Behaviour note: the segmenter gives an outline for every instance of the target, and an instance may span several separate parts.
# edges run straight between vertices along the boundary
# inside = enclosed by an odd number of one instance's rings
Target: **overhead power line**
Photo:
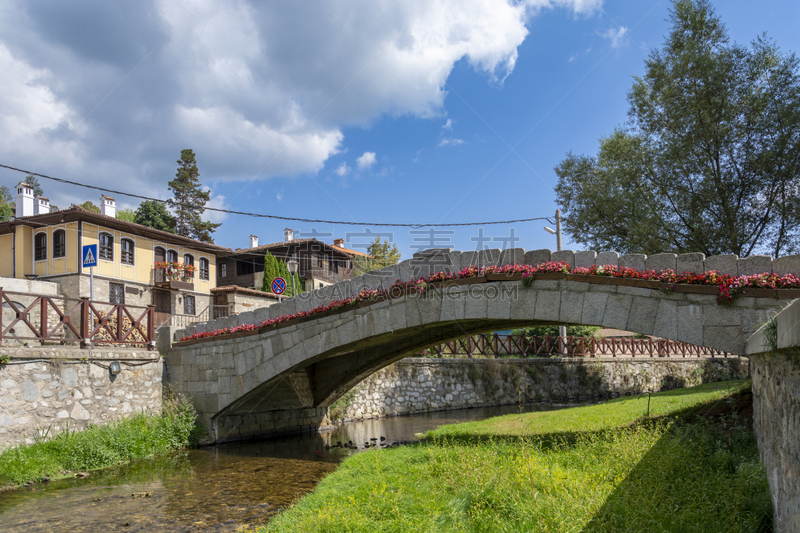
[[[540,217],[498,221],[471,222],[459,223],[425,223],[421,224],[339,221],[293,217],[246,212],[205,206],[197,206],[203,209],[216,212],[253,217],[290,221],[312,223],[335,224],[357,226],[408,227],[416,228],[429,226],[436,227],[449,227],[495,225],[509,224],[542,220],[549,220],[550,217]],[[43,178],[57,182],[80,187],[92,189],[103,192],[163,203],[168,203],[164,200],[145,196],[76,182],[6,165],[0,163],[0,167],[14,171]]]

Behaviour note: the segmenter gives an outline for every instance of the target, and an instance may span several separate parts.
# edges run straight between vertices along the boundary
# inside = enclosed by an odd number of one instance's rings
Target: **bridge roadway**
[[[214,441],[218,442],[313,430],[327,423],[327,407],[366,376],[411,353],[467,335],[542,324],[578,324],[616,328],[742,354],[747,337],[760,324],[790,302],[786,299],[742,297],[729,306],[718,306],[714,294],[670,293],[654,289],[602,283],[602,279],[583,281],[537,279],[529,288],[518,281],[501,281],[448,287],[442,290],[390,299],[365,307],[359,305],[333,315],[310,318],[296,324],[254,332],[249,336],[174,342],[196,331],[207,331],[244,324],[258,324],[267,319],[308,310],[334,300],[357,294],[363,289],[386,288],[398,279],[409,280],[440,271],[457,271],[469,265],[540,264],[546,261],[565,261],[572,266],[615,264],[634,268],[701,272],[712,269],[734,275],[768,272],[800,274],[800,255],[783,258],[720,256],[706,258],[701,254],[673,254],[620,256],[616,253],[528,251],[516,250],[417,254],[414,259],[263,308],[177,331],[164,331],[160,341],[161,352],[167,354],[168,381],[174,390],[191,396]]]

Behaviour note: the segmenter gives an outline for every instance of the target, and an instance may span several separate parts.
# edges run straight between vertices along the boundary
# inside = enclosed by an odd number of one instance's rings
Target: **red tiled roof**
[[[238,248],[232,251],[234,253],[250,253],[264,251],[268,251],[271,249],[287,246],[294,244],[315,243],[331,248],[345,254],[353,256],[359,256],[370,257],[368,254],[358,251],[325,243],[314,238],[309,239],[295,239],[291,241],[282,241],[274,243],[262,245],[251,248]]]
[[[156,236],[167,242],[179,242],[197,249],[209,251],[215,253],[228,252],[232,249],[178,235],[139,224],[126,221],[84,209],[76,204],[68,208],[43,214],[20,217],[0,223],[0,234],[10,232],[9,226],[20,223],[39,223],[46,225],[61,223],[58,215],[72,215],[79,218],[122,228],[128,228],[134,232],[138,231],[152,236]],[[54,221],[48,221],[51,217]]]

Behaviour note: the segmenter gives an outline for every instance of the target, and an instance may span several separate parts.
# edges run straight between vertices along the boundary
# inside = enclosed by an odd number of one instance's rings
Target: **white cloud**
[[[283,197],[283,194],[280,192],[279,191],[276,195],[276,199],[279,201],[282,201]]]
[[[446,122],[442,127],[443,130],[452,130],[453,123],[452,119],[448,118]]]
[[[202,180],[246,180],[307,175],[320,171],[330,157],[343,151],[344,127],[369,125],[384,116],[442,117],[446,81],[456,62],[463,60],[488,79],[499,83],[513,71],[519,48],[528,34],[527,21],[544,10],[565,9],[576,15],[590,15],[602,5],[602,0],[407,0],[391,0],[365,8],[361,3],[336,4],[320,0],[312,3],[205,0],[197,7],[196,0],[147,0],[121,8],[115,3],[42,3],[21,1],[4,3],[0,15],[0,95],[8,105],[0,104],[0,158],[38,165],[53,146],[59,151],[47,160],[47,172],[100,183],[112,176],[130,190],[147,190],[166,198],[165,178],[174,174],[176,158],[183,147],[195,149]],[[89,196],[52,185],[63,194],[51,198],[63,205]],[[172,40],[161,44],[170,31]],[[97,31],[81,31],[87,25]]]
[[[343,177],[347,175],[350,171],[351,170],[349,166],[348,166],[346,162],[342,162],[334,171],[334,173],[341,177]]]
[[[610,40],[612,48],[616,48],[620,46],[624,41],[629,30],[626,26],[622,26],[616,29],[611,28],[599,34],[603,37]]]
[[[364,170],[369,168],[376,163],[376,152],[366,152],[356,160],[357,165],[360,170]]]
[[[465,141],[461,139],[455,138],[443,138],[440,142],[438,146],[442,147],[443,146],[457,146],[463,144],[465,144]]]

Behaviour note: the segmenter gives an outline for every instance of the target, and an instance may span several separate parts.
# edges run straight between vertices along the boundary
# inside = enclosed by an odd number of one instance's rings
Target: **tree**
[[[546,336],[555,337],[559,336],[558,325],[550,326],[538,326],[512,330],[512,335],[524,335],[527,337],[539,337]],[[594,326],[567,326],[567,336],[576,337],[594,337],[601,328]]]
[[[101,213],[101,211],[99,207],[94,204],[93,203],[93,202],[87,200],[82,204],[80,204],[80,207],[94,213]]]
[[[25,177],[24,182],[31,186],[34,190],[34,196],[44,196],[44,193],[37,178],[33,175],[29,175]]]
[[[286,263],[275,258],[271,253],[267,251],[264,257],[264,274],[262,282],[262,291],[267,292],[272,292],[272,281],[279,276],[286,280],[287,286],[285,291],[282,296],[289,297],[305,292],[305,288],[304,284],[297,273],[291,275],[286,264]],[[291,279],[294,278],[294,285]]]
[[[205,210],[205,205],[210,199],[210,192],[203,190],[198,179],[199,173],[196,163],[194,152],[190,149],[183,149],[181,153],[181,159],[177,161],[179,165],[175,178],[167,184],[169,189],[173,191],[174,197],[167,202],[175,213],[176,227],[176,233],[183,236],[190,237],[203,241],[214,243],[211,234],[221,225],[202,220],[201,216]]]
[[[121,209],[116,211],[116,218],[128,222],[135,222],[136,211],[132,209]]]
[[[136,211],[134,217],[133,222],[150,227],[155,229],[172,233],[176,233],[175,226],[175,219],[167,210],[164,203],[152,200],[147,200],[142,202]]]
[[[400,261],[401,253],[397,248],[396,244],[391,244],[386,240],[382,241],[376,236],[376,240],[369,245],[367,249],[368,257],[357,256],[353,258],[354,270],[354,276],[362,275],[367,272],[379,269],[396,264]]]
[[[11,219],[14,215],[14,211],[12,207],[13,198],[9,190],[6,186],[0,186],[0,222],[6,221]]]
[[[730,43],[725,29],[707,0],[675,0],[670,15],[672,27],[663,48],[650,53],[644,76],[636,76],[628,97],[630,105],[628,126],[603,139],[596,158],[569,154],[555,169],[559,179],[555,194],[565,214],[565,228],[575,241],[597,249],[647,253],[700,251],[708,255],[731,253],[743,256],[766,251],[777,257],[800,249],[800,77],[796,55],[782,53],[774,43],[761,36],[748,47]]]

